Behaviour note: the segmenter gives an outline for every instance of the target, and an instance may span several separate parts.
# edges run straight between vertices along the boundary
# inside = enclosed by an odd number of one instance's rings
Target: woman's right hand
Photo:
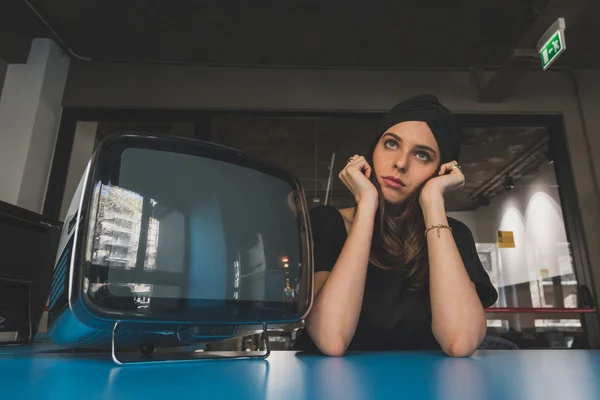
[[[357,205],[364,204],[368,204],[373,207],[377,208],[378,204],[378,193],[376,188],[370,180],[372,169],[371,167],[363,156],[353,155],[343,170],[340,172],[339,177],[354,196]]]

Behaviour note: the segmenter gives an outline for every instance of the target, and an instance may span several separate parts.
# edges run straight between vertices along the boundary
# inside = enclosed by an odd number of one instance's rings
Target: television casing
[[[253,157],[234,149],[203,141],[172,137],[164,137],[134,133],[112,135],[101,142],[88,164],[76,190],[66,216],[58,248],[49,299],[48,324],[49,337],[56,344],[67,347],[83,347],[102,348],[111,346],[115,324],[120,324],[114,336],[121,347],[136,347],[144,343],[151,343],[157,346],[175,346],[201,342],[214,342],[237,336],[262,332],[264,327],[272,329],[301,321],[309,311],[312,303],[313,279],[312,242],[308,210],[302,186],[296,178],[284,170],[272,164]],[[89,299],[85,286],[86,270],[85,253],[89,244],[88,235],[95,223],[95,198],[99,196],[97,186],[108,181],[114,154],[125,148],[147,149],[175,152],[213,159],[253,169],[289,182],[294,194],[294,211],[297,215],[302,263],[300,270],[301,279],[298,301],[290,306],[284,315],[272,314],[244,316],[244,309],[236,309],[235,305],[228,308],[210,310],[210,315],[199,317],[197,312],[187,316],[180,313],[176,318],[163,315],[140,314],[136,312],[100,307]]]

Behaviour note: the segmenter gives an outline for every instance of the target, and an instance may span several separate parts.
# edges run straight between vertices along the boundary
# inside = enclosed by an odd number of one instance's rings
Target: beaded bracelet
[[[425,236],[427,236],[427,234],[430,230],[438,228],[437,229],[437,233],[438,239],[440,236],[440,229],[448,229],[452,232],[452,228],[446,225],[440,224],[439,225],[435,225],[430,227],[425,230]]]

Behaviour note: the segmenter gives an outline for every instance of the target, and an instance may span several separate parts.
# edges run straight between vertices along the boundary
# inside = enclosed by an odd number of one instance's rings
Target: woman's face
[[[440,152],[436,141],[427,123],[420,121],[405,121],[397,124],[387,129],[378,142],[373,153],[373,166],[376,177],[386,202],[393,204],[400,204],[438,170],[440,163]]]

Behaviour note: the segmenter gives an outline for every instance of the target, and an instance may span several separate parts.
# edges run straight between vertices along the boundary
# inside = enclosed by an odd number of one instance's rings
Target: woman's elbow
[[[443,350],[445,354],[451,357],[462,358],[466,357],[470,357],[478,348],[479,344],[472,341],[462,340],[455,340],[446,345]]]
[[[319,327],[313,322],[315,321],[308,320],[306,326],[307,331],[320,352],[327,356],[336,357],[340,357],[344,355],[348,346],[342,335],[336,332],[332,332],[330,328]]]
[[[485,336],[487,329],[487,325],[485,319],[484,319],[477,329],[459,329],[453,332],[448,332],[444,335],[436,334],[435,326],[432,325],[434,335],[440,344],[445,354],[451,357],[470,357],[480,346]]]
[[[322,351],[324,355],[332,357],[341,357],[345,355],[346,350],[345,346],[334,346],[336,347],[331,347],[323,349]]]
[[[342,339],[334,339],[330,340],[325,340],[320,343],[317,343],[317,346],[322,353],[327,356],[334,357],[340,357],[345,355],[347,349],[347,345],[345,343]]]

